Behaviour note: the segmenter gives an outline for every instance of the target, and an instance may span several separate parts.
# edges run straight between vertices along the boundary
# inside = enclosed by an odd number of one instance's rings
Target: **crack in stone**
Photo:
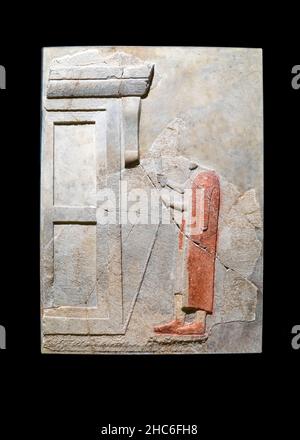
[[[85,304],[87,305],[91,297],[95,291],[96,287],[96,282],[95,284],[91,290],[90,293],[89,292],[86,296]]]
[[[232,271],[240,277],[245,281],[249,282],[252,285],[258,290],[259,290],[258,286],[253,282],[249,280],[250,279],[246,277],[241,274],[235,269],[229,266],[227,266],[221,261],[220,257],[216,254],[216,258],[219,262],[225,269],[227,273],[230,269]],[[252,272],[249,276],[250,278],[253,272],[253,270]]]
[[[221,325],[235,323],[244,323],[242,324],[248,323],[252,323],[257,321],[256,316],[255,319],[249,320],[233,320],[217,322],[215,323],[209,328],[208,333],[209,337],[211,335],[212,331],[213,328],[218,326]]]
[[[124,240],[124,242],[122,244],[124,245],[127,241],[133,230],[136,225],[135,222],[131,227],[131,228],[128,233]]]
[[[129,311],[128,317],[123,330],[126,332],[133,312],[137,298],[138,297],[143,284],[146,273],[147,272],[148,264],[151,258],[156,240],[157,240],[158,233],[160,224],[158,224],[156,228],[155,236],[151,245],[150,251],[147,257],[147,258],[143,271],[142,277],[139,284],[136,295],[135,296]]]

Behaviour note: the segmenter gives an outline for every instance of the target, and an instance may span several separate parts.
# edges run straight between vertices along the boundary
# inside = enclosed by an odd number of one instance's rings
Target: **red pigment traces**
[[[188,302],[187,307],[198,310],[203,310],[212,314],[214,291],[214,283],[215,261],[217,237],[219,208],[220,194],[219,179],[214,171],[199,173],[193,181],[192,190],[192,204],[193,212],[196,212],[196,205],[201,202],[197,198],[197,189],[204,188],[204,231],[200,234],[192,235],[188,248],[188,262],[187,260],[189,285],[188,294]],[[198,247],[195,243],[199,244]]]
[[[183,219],[182,222],[179,235],[179,249],[182,250],[183,248],[184,231],[185,227],[185,219]]]

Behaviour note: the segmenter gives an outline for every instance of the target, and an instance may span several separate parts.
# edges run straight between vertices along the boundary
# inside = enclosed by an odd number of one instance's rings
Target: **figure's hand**
[[[161,198],[163,202],[167,208],[171,208],[178,211],[183,212],[184,210],[184,204],[181,196],[175,192],[171,191],[166,188],[165,188],[161,190],[160,195]]]

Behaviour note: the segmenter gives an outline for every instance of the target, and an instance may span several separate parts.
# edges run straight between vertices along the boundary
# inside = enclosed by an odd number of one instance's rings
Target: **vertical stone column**
[[[134,166],[139,163],[139,125],[141,106],[141,101],[140,97],[123,97],[122,100],[122,142],[123,146],[122,150],[124,153],[124,166],[128,168]]]

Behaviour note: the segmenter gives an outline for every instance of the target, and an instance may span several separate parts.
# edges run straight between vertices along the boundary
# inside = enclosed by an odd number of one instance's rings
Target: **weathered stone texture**
[[[257,352],[261,350],[262,304],[262,78],[261,51],[257,49],[102,47],[98,48],[48,48],[44,49],[41,240],[42,350],[49,353],[180,353]],[[182,218],[176,207],[182,199],[183,189],[195,173],[215,170],[220,181],[220,200],[216,256],[213,313],[207,315],[205,335],[156,335],[153,330],[156,325],[174,318],[174,286],[178,280],[178,234]],[[147,220],[156,213],[152,205],[138,203],[138,193],[143,190],[142,201],[155,193],[162,204],[157,223],[133,221],[129,224],[101,224],[100,201],[104,187],[111,189],[117,205],[117,215],[126,216],[136,202],[136,211]],[[137,199],[125,204],[122,198],[122,187],[125,183],[129,190],[136,190]],[[166,196],[173,184],[177,198],[168,204]],[[105,213],[112,215],[109,201]],[[183,238],[186,244],[190,239],[187,233]],[[188,322],[195,318],[192,314],[186,318]]]

